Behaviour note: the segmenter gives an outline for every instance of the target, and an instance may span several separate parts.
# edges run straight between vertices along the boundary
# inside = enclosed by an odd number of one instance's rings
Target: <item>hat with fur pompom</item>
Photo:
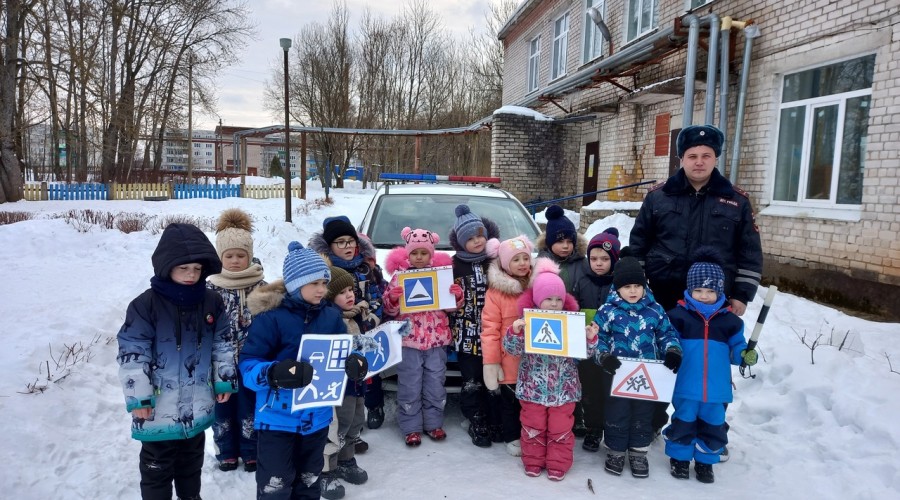
[[[248,253],[248,262],[252,261],[253,257],[253,253],[252,224],[250,216],[245,212],[237,208],[231,208],[222,212],[218,221],[216,229],[216,251],[221,260],[225,251],[232,249],[241,249]]]

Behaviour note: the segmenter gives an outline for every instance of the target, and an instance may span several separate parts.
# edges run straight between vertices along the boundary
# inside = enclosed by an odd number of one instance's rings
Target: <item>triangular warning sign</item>
[[[612,392],[612,396],[617,396],[630,398],[652,400],[657,401],[659,397],[649,374],[644,363],[641,363],[616,386]]]
[[[415,284],[407,299],[407,303],[414,302],[433,302],[433,299],[430,293],[424,287],[421,280],[415,280]]]
[[[533,342],[547,344],[561,345],[561,342],[559,338],[550,326],[549,322],[545,321],[535,336]]]

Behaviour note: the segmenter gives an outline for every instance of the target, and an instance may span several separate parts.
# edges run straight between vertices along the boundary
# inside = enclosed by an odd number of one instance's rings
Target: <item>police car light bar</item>
[[[501,184],[501,178],[497,177],[469,176],[453,176],[430,174],[416,174],[394,173],[382,173],[379,177],[379,181],[407,181],[430,182],[457,182],[480,183],[486,183]]]

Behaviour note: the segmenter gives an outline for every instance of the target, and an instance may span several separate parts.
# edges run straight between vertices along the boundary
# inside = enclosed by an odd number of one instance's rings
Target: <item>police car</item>
[[[501,182],[501,178],[468,176],[443,176],[428,174],[382,174],[379,179],[383,183],[374,196],[363,219],[358,228],[358,232],[366,234],[375,246],[379,265],[385,270],[385,259],[390,250],[404,244],[400,231],[405,227],[429,229],[438,233],[441,239],[435,249],[453,255],[454,251],[449,244],[449,234],[456,221],[455,208],[462,203],[468,205],[473,213],[490,219],[498,225],[501,234],[500,239],[507,239],[523,234],[534,241],[542,231],[524,206],[515,196],[497,187]],[[453,369],[456,363],[448,363],[448,392],[459,392],[459,372]],[[385,389],[396,390],[396,384],[390,378],[384,382]],[[451,353],[450,360],[455,359],[455,353]]]

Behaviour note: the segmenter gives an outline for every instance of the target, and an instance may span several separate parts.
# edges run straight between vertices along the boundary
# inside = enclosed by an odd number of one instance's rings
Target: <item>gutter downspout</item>
[[[727,152],[728,136],[727,132],[728,118],[728,100],[730,81],[729,68],[730,36],[733,20],[729,15],[722,18],[721,27],[721,39],[720,54],[721,58],[720,67],[720,108],[719,123],[718,127],[722,132],[725,139],[723,143],[722,153],[716,167],[723,172],[727,163]]]
[[[689,25],[688,48],[685,75],[684,103],[682,129],[692,125],[693,117],[694,92],[697,61],[697,50],[699,38],[700,18],[693,14],[689,14],[682,19],[682,25]]]
[[[707,72],[707,86],[705,106],[705,119],[704,124],[713,124],[715,119],[716,95],[716,65],[717,61],[719,44],[718,45],[719,37],[716,32],[720,27],[720,17],[714,13],[710,13],[707,17],[709,24],[709,46]]]
[[[746,98],[749,81],[751,57],[753,40],[761,35],[760,30],[755,24],[748,24],[744,30],[745,41],[742,66],[742,70],[738,101],[737,106],[736,127],[732,153],[732,159],[729,171],[729,180],[734,184],[737,180],[740,157],[740,151],[741,141],[745,111]]]

